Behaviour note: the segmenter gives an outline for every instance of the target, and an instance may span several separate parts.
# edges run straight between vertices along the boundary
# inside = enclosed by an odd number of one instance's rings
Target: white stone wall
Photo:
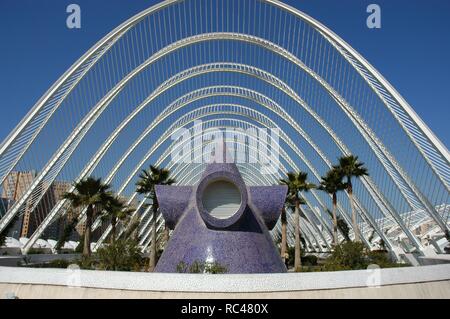
[[[141,273],[93,271],[83,271],[75,269],[41,269],[0,267],[0,295],[2,299],[8,294],[14,293],[20,298],[98,298],[102,296],[109,298],[135,297],[150,298],[192,298],[210,296],[221,298],[302,298],[306,297],[329,298],[337,297],[352,298],[450,298],[450,265],[431,266],[335,272],[268,274],[236,275],[208,275]]]

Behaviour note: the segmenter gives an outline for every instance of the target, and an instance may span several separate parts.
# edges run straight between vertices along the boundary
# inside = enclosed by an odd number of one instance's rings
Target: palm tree
[[[356,212],[354,208],[352,177],[358,178],[369,175],[367,168],[364,167],[364,163],[358,161],[358,156],[349,155],[339,158],[339,164],[334,167],[341,175],[347,178],[346,183],[346,188],[350,199],[350,203],[352,215],[352,224],[355,235],[355,241],[360,242],[360,236],[358,227],[357,220]]]
[[[333,229],[334,245],[338,245],[338,221],[336,212],[337,204],[337,193],[345,189],[346,185],[342,181],[343,177],[337,169],[333,168],[327,173],[325,177],[322,177],[321,186],[320,184],[319,189],[324,191],[332,195],[332,200],[333,208],[332,212],[333,224]]]
[[[132,215],[126,226],[124,231],[121,233],[119,233],[119,237],[122,237],[126,240],[130,239],[134,241],[138,241],[138,229],[140,222],[140,217],[136,214],[135,213],[133,217]]]
[[[130,207],[117,196],[113,196],[115,197],[111,197],[104,207],[104,216],[110,218],[111,228],[111,243],[114,244],[116,239],[116,226],[119,221],[123,221],[130,217],[130,214],[136,211]]]
[[[91,254],[90,244],[91,238],[91,231],[93,220],[96,213],[111,199],[110,186],[101,182],[101,178],[97,179],[89,176],[88,178],[84,179],[79,182],[74,184],[75,191],[66,193],[62,197],[69,200],[73,208],[86,208],[86,229],[84,235],[83,257],[89,257]]]
[[[350,229],[347,223],[342,217],[343,216],[337,216],[337,222],[338,228],[343,236],[346,242],[350,242],[351,241],[349,236],[350,230]],[[332,212],[327,211],[330,213]]]
[[[287,216],[286,207],[294,207],[292,198],[289,195],[286,199],[285,203],[282,208],[281,217],[281,246],[280,255],[284,262],[286,262],[287,244]]]
[[[280,254],[283,261],[285,262],[286,255],[287,249],[287,222],[286,209],[284,205],[283,204],[281,215],[281,247]]]
[[[67,224],[66,224],[62,233],[58,240],[56,245],[55,248],[56,251],[60,251],[61,249],[68,240],[75,229],[78,222],[77,218],[72,218],[74,219],[69,220]],[[74,215],[72,214],[67,214],[72,216]]]
[[[300,218],[301,210],[300,206],[306,203],[305,202],[301,195],[302,192],[306,192],[316,187],[315,185],[307,182],[308,173],[302,172],[298,172],[296,173],[290,172],[287,174],[288,180],[280,180],[281,183],[288,186],[288,197],[292,199],[295,207],[294,215],[295,231],[295,259],[294,263],[295,271],[301,271],[301,261],[300,238]]]
[[[170,178],[170,172],[163,168],[159,168],[152,165],[148,170],[143,170],[139,177],[139,181],[136,183],[137,189],[137,193],[141,194],[145,194],[152,202],[152,239],[151,241],[150,252],[149,271],[153,271],[156,265],[156,240],[157,236],[156,232],[158,207],[159,207],[155,191],[155,185],[170,185],[176,182]]]

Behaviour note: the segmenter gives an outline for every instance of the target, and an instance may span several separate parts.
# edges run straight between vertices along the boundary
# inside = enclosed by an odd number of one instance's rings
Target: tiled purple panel
[[[250,200],[253,205],[254,210],[262,217],[268,229],[271,230],[274,228],[279,218],[282,207],[285,201],[287,190],[287,186],[283,185],[278,186],[271,186],[249,187],[249,194]]]
[[[171,229],[174,229],[179,219],[186,209],[190,201],[191,195],[192,197],[193,187],[189,186],[177,186],[157,185],[155,188],[159,206],[162,213],[167,226]]]

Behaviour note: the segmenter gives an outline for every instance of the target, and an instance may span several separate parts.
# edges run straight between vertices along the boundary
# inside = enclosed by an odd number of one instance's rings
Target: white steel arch
[[[309,143],[330,168],[332,164],[308,136],[292,118],[275,102],[261,94],[244,88],[236,87],[226,87],[220,86],[218,87],[205,88],[190,93],[180,98],[169,106],[162,114],[171,114],[175,110],[192,101],[201,98],[203,94],[208,96],[217,95],[234,95],[252,99],[257,98],[256,100],[262,105],[272,109],[286,119],[305,140]],[[416,247],[420,249],[420,244],[412,234],[408,233],[408,229],[406,227],[402,227]],[[113,134],[111,139],[105,142],[104,147],[96,154],[101,154],[103,153],[112,142],[114,137],[117,134]],[[368,184],[371,189],[375,188],[375,192],[378,198],[382,197],[381,193],[377,191],[373,183],[368,179],[369,183]],[[31,242],[25,246],[25,250],[32,246],[32,241],[36,240],[40,234],[38,232]],[[147,100],[137,108],[133,114],[135,114],[147,104],[148,100]],[[150,130],[145,133],[147,133],[162,120],[163,116],[161,119],[157,119],[149,128]],[[85,169],[83,174],[78,177],[77,180],[81,180],[90,170]],[[393,215],[398,216],[396,212],[392,208],[388,208],[389,213]],[[111,172],[106,179],[106,182],[109,182],[115,172]],[[93,165],[92,163],[99,163],[94,160],[88,165],[88,169],[92,169]],[[49,221],[53,220],[55,214],[49,214]],[[65,202],[65,201],[59,203],[57,207],[61,208]],[[386,207],[386,202],[379,204],[377,201],[377,205],[382,209],[380,205],[385,205]],[[330,135],[335,137],[339,141],[331,130]],[[341,141],[340,144],[345,150],[345,147]],[[357,203],[357,206],[361,209],[361,205]],[[118,192],[120,193],[123,191],[123,187]],[[155,96],[160,93],[155,92]],[[366,213],[366,219],[369,214]],[[314,175],[318,176],[318,172]],[[98,155],[94,156],[97,157],[101,157]],[[162,85],[164,88],[166,85]],[[319,121],[324,122],[319,119]]]
[[[148,66],[172,51],[184,45],[188,45],[200,41],[210,41],[216,38],[246,41],[269,48],[271,50],[292,61],[319,82],[347,112],[352,120],[378,157],[384,150],[386,159],[380,158],[387,171],[397,184],[402,193],[413,209],[418,209],[418,201],[410,200],[410,195],[416,195],[420,201],[429,211],[438,224],[444,229],[450,230],[450,226],[443,222],[433,207],[416,188],[410,178],[406,176],[394,159],[387,152],[370,130],[358,116],[338,93],[318,75],[287,51],[271,42],[241,34],[207,34],[182,40],[170,47],[165,48],[150,58],[128,75],[96,105],[94,109],[80,124],[49,162],[26,193],[8,212],[0,223],[0,231],[4,228],[15,215],[23,204],[32,196],[33,192],[47,176],[49,186],[90,128],[117,94],[124,88],[127,82]],[[281,83],[280,89],[298,101],[327,131],[345,155],[351,153],[328,125],[299,97],[288,86],[285,90],[283,82],[275,78],[274,83]],[[183,73],[166,81],[131,114],[127,118],[116,131],[118,132],[130,122],[136,114],[156,97],[183,79]],[[261,70],[256,70],[255,74],[257,78],[260,71],[263,75],[261,79],[269,81],[270,74],[266,74]],[[234,72],[246,72],[245,66],[234,65]],[[115,134],[106,142],[106,146],[115,140]],[[397,172],[392,173],[389,164],[396,168]],[[396,181],[399,174],[405,181]],[[402,191],[410,185],[412,191]],[[198,72],[212,72],[207,68]],[[374,142],[377,146],[373,146]],[[39,198],[35,204],[41,199]]]
[[[131,181],[132,179],[148,160],[148,159],[155,151],[157,147],[153,147],[143,158],[138,165],[134,168],[132,172],[120,188],[119,194],[121,193]],[[170,133],[177,129],[179,127],[186,124],[181,117],[180,121],[182,124],[176,122],[172,126],[167,129],[166,134],[159,139],[163,141],[170,138]],[[287,143],[291,148],[296,149],[294,152],[301,157],[301,152],[296,148],[294,144],[288,140],[285,134],[280,130],[281,134],[280,138],[283,140],[286,138]],[[361,210],[374,228],[377,228],[375,224],[370,220],[370,216],[356,199],[356,206]],[[284,154],[281,148],[282,156],[294,169],[298,167]],[[338,208],[342,213],[342,215],[350,225],[348,217],[339,204]],[[190,118],[190,114],[194,114],[196,112],[190,112],[183,117],[186,118],[191,122],[195,121],[196,118]],[[162,158],[167,159],[171,148],[170,146],[166,151]],[[386,242],[388,246],[391,246],[389,239],[384,237],[383,233],[380,232],[381,236],[383,237]],[[320,178],[317,172],[316,173],[314,169],[311,165],[311,169],[315,174],[318,179]],[[323,202],[315,195],[316,200],[323,206]],[[161,159],[157,161],[157,165],[163,163]],[[104,234],[105,238],[108,234],[108,229]],[[158,142],[156,146],[163,144],[163,142]],[[217,120],[205,122],[210,123]],[[306,159],[302,159],[307,163],[308,162]],[[132,198],[136,195],[135,193]],[[369,245],[367,241],[365,242]],[[209,114],[210,112],[205,113]],[[314,194],[314,191],[311,192]],[[223,111],[220,113],[224,113]]]
[[[314,166],[331,167],[330,155],[336,156],[332,145],[342,154],[358,153],[359,148],[343,132],[321,107],[330,101],[341,116],[359,136],[363,161],[366,157],[374,176],[362,180],[363,196],[369,196],[372,204],[367,209],[357,201],[358,210],[364,220],[384,236],[378,226],[380,215],[372,216],[374,207],[378,214],[395,222],[419,254],[425,248],[413,231],[417,224],[410,221],[416,211],[424,211],[441,231],[440,236],[449,235],[450,199],[450,155],[446,148],[393,87],[360,55],[344,41],[322,24],[294,8],[275,0],[215,0],[203,3],[199,0],[171,1],[162,2],[140,13],[114,30],[91,49],[55,83],[0,146],[0,183],[3,190],[7,189],[7,177],[14,171],[37,170],[37,175],[0,220],[0,233],[19,214],[26,209],[32,211],[43,201],[52,184],[71,167],[76,173],[72,180],[79,180],[101,169],[109,161],[114,161],[109,150],[116,149],[125,128],[136,126],[139,133],[138,114],[151,103],[157,113],[167,98],[181,102],[156,114],[151,128],[136,137],[132,144],[115,164],[106,179],[112,179],[152,131],[162,128],[166,119],[173,117],[186,106],[193,107],[201,94],[208,98],[227,97],[231,99],[245,98],[265,107],[272,116],[283,118],[313,149],[304,155],[289,134],[285,133],[284,139],[297,156],[292,164],[305,163],[317,178],[325,174]],[[133,91],[137,79],[146,75],[150,67],[162,72],[153,74],[149,86],[140,88],[147,99],[136,103],[128,97],[131,113],[115,111],[118,120],[125,119],[117,124],[111,134],[81,170],[70,162],[82,154],[79,145],[93,138],[89,133],[100,124],[105,114]],[[78,102],[77,95],[86,100],[86,105],[68,135],[61,134],[61,139],[40,159],[34,160],[33,153],[39,149],[39,144],[70,104]],[[26,245],[27,251],[64,208],[65,202],[60,200],[48,213]],[[225,60],[227,50],[239,52],[243,57],[255,51],[257,46],[268,52],[262,59],[274,56],[273,66],[248,59]],[[386,124],[405,145],[397,144],[385,136],[381,127],[363,108],[365,102],[384,115]],[[196,87],[187,90],[194,94],[187,99],[181,89],[193,84],[193,77],[199,77],[198,84],[213,78],[208,76],[215,73],[224,85],[209,86],[203,92]],[[259,93],[259,89],[243,88],[243,82],[258,87],[256,80],[269,84],[279,95],[280,102]],[[293,100],[315,123],[305,129],[300,125],[302,113],[291,106],[284,95]],[[269,123],[265,114],[241,106],[238,111],[264,119],[262,125]],[[170,59],[177,54],[191,59],[192,63],[176,65]],[[100,83],[98,91],[84,97],[83,91],[93,83]],[[220,115],[242,115],[219,108],[211,114],[220,119]],[[261,16],[268,17],[272,31],[268,33]],[[148,25],[153,25],[160,32],[149,36]],[[226,84],[229,79],[222,73],[232,73],[234,85]],[[102,78],[103,70],[118,70]],[[120,49],[129,44],[128,56]],[[158,139],[154,152],[164,144]],[[123,184],[128,185],[133,177],[132,173]],[[235,19],[228,18],[236,11],[240,13]],[[248,75],[256,81],[243,79]],[[412,157],[411,163],[404,161]]]
[[[173,177],[181,184],[191,185],[200,177],[198,176],[202,174],[203,170],[202,168],[191,171],[187,171],[183,169],[177,169],[173,170]],[[249,173],[246,172],[245,167],[242,167],[239,163],[237,164],[244,176],[242,177],[246,178],[248,173],[253,178],[259,178],[258,175],[251,171],[256,170],[253,164],[247,166],[251,169]],[[331,234],[328,241],[325,238],[322,233],[318,231],[316,224],[311,223],[316,230],[316,232],[321,239],[324,244],[329,248],[331,244]],[[277,184],[279,179],[282,177],[279,173],[278,175],[278,179],[271,175],[269,176],[273,179],[271,184]],[[140,236],[149,224],[151,218],[148,218],[148,222],[144,225],[139,234]],[[145,241],[149,234],[150,229],[146,234],[141,240],[140,245]],[[204,131],[207,132],[211,130],[216,130],[218,127],[211,127]],[[157,162],[164,162],[168,158],[160,158]],[[313,212],[313,207],[307,200],[307,204]],[[288,172],[282,165],[281,170],[284,172]],[[321,221],[320,215],[315,217]],[[318,242],[318,238],[314,238],[315,241]],[[174,162],[172,164],[169,168],[173,167]],[[189,156],[191,154],[185,154],[185,156]],[[182,177],[178,181],[178,176]],[[184,145],[180,144],[178,145],[181,147]],[[332,231],[328,229],[328,233]],[[240,145],[240,142],[235,143]],[[321,224],[326,227],[326,224]],[[148,215],[151,212],[147,212]],[[195,149],[192,150],[194,153]],[[264,175],[261,176],[264,177]],[[161,220],[161,218],[158,219]]]

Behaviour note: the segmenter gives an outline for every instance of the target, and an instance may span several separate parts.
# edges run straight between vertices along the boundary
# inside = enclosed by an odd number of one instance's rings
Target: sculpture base
[[[215,263],[219,266],[225,268],[225,273],[235,274],[244,273],[286,273],[286,269],[267,229],[254,215],[250,209],[246,209],[241,220],[230,228],[224,229],[212,229],[207,226],[196,209],[192,208],[180,221],[157,265],[155,271],[164,273],[189,272],[189,269],[181,270],[181,265],[189,266],[195,263],[204,264]]]

